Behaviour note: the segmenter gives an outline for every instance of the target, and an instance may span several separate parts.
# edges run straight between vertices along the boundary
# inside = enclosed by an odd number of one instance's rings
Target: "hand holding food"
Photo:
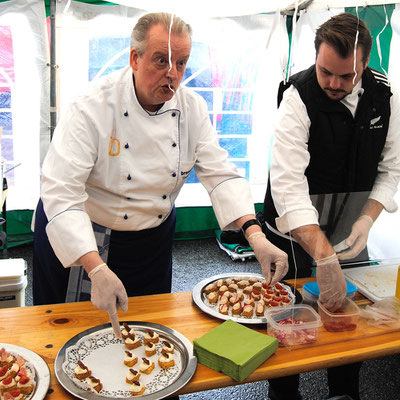
[[[346,296],[347,286],[343,273],[339,264],[337,255],[333,254],[332,256],[325,258],[316,261],[317,265],[316,271],[316,275],[320,291],[319,300],[325,307],[331,311],[335,311],[341,307]]]
[[[263,232],[256,232],[251,234],[250,234],[247,240],[252,248],[258,261],[260,262],[263,274],[268,284],[272,286],[285,277],[288,270],[288,257],[286,253],[282,251],[267,240]],[[271,267],[275,264],[275,272],[271,274]]]

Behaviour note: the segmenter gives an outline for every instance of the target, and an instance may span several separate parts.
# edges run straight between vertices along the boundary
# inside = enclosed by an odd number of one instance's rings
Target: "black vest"
[[[390,100],[391,92],[386,79],[382,74],[369,68],[365,69],[362,77],[363,95],[358,105],[355,118],[347,108],[339,101],[331,100],[318,85],[314,65],[308,69],[292,76],[286,86],[281,83],[278,95],[278,105],[282,98],[283,92],[292,84],[296,87],[302,100],[306,107],[311,123],[309,134],[308,149],[310,156],[310,161],[305,171],[309,187],[309,194],[321,194],[368,191],[372,189],[377,173],[378,166],[386,139],[390,117]],[[264,202],[264,218],[275,228],[275,218],[278,216],[274,206],[268,181],[267,191]]]

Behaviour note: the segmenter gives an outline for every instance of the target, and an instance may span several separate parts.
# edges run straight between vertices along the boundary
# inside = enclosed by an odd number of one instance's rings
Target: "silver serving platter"
[[[193,375],[197,366],[197,359],[193,354],[193,347],[190,341],[186,337],[175,330],[165,326],[154,323],[137,321],[122,321],[121,326],[125,322],[134,329],[138,336],[142,335],[149,329],[159,334],[160,341],[165,340],[173,344],[175,349],[174,354],[180,366],[178,373],[170,382],[167,375],[163,377],[164,381],[161,389],[150,393],[146,390],[142,396],[147,400],[157,400],[170,396],[186,385]],[[78,346],[78,354],[82,353],[79,349],[80,343],[85,343],[85,339],[93,341],[96,335],[112,338],[113,344],[120,340],[122,355],[124,350],[128,350],[123,344],[123,340],[115,338],[112,332],[111,324],[103,324],[84,331],[78,334],[65,343],[56,356],[54,367],[56,377],[62,386],[73,395],[81,399],[95,400],[110,399],[125,399],[134,397],[130,394],[126,394],[126,388],[119,390],[113,395],[90,392],[81,387],[67,374],[68,370],[69,358],[74,356],[71,350]],[[104,343],[101,344],[102,347],[107,346],[107,339],[101,339]],[[124,386],[124,381],[121,381],[121,387]],[[153,359],[153,360],[157,365],[157,359]],[[130,351],[136,353],[136,349]],[[115,368],[121,367],[116,364]],[[93,365],[86,365],[90,368]],[[117,369],[113,369],[114,374]],[[85,360],[81,361],[85,364]]]
[[[5,343],[0,343],[0,348],[4,347],[6,351],[19,355],[27,361],[30,365],[34,367],[35,371],[35,381],[36,385],[34,390],[33,395],[28,396],[27,399],[32,400],[42,400],[46,395],[48,391],[50,384],[50,372],[48,367],[46,363],[39,355],[32,351],[24,347],[19,346]]]
[[[266,317],[259,317],[253,316],[252,318],[248,318],[239,316],[221,314],[218,310],[218,305],[213,306],[209,305],[207,301],[206,296],[203,292],[203,290],[207,285],[220,279],[223,279],[239,277],[243,277],[243,279],[256,278],[260,281],[264,280],[263,275],[254,273],[242,272],[243,273],[234,272],[217,275],[207,278],[199,282],[192,290],[192,298],[194,302],[201,310],[210,315],[222,320],[227,320],[229,319],[242,324],[260,324],[267,323]],[[280,282],[285,288],[290,290],[290,292],[293,296],[293,304],[296,300],[295,294],[293,294],[292,290],[287,284]]]

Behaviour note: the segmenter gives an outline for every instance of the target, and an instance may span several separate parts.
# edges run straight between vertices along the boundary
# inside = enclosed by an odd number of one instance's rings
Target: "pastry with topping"
[[[125,340],[128,336],[129,332],[131,335],[135,335],[134,329],[130,327],[129,326],[125,321],[123,324],[123,329],[121,331],[121,335],[123,340]]]
[[[173,344],[166,341],[161,342],[163,343],[162,352],[173,353],[174,353],[174,346]]]
[[[219,296],[218,292],[212,292],[208,294],[208,300],[210,304],[213,304],[217,302]]]
[[[124,365],[130,367],[134,366],[137,362],[138,361],[138,357],[132,352],[126,351],[125,349],[125,353],[126,355],[124,359]]]
[[[1,381],[9,376],[10,374],[8,367],[8,365],[5,365],[0,368],[0,381]]]
[[[6,392],[4,396],[4,400],[22,400],[26,397],[21,393],[22,392],[18,389],[8,392]]]
[[[220,304],[218,309],[220,313],[224,315],[228,315],[229,311],[229,307],[228,304]]]
[[[138,381],[134,381],[129,390],[132,395],[134,396],[138,396],[143,394],[145,390],[146,389],[144,385]]]
[[[126,383],[132,384],[136,381],[138,381],[141,375],[138,371],[131,368],[130,368],[126,376]]]
[[[87,382],[89,386],[97,392],[99,392],[102,390],[103,386],[100,380],[100,379],[93,377],[95,376],[90,376],[87,378]]]
[[[13,390],[17,389],[17,385],[16,382],[13,377],[9,376],[7,378],[3,379],[0,383],[0,395],[2,395],[7,392],[13,391]]]
[[[80,362],[78,359],[76,368],[74,370],[74,374],[77,379],[82,380],[86,379],[87,378],[91,375],[91,372],[88,367],[84,365],[81,361]]]
[[[139,367],[140,372],[142,372],[148,375],[149,374],[152,372],[155,367],[155,364],[150,359],[143,357],[142,358],[142,362]]]
[[[243,309],[243,304],[242,306],[241,302],[238,302],[234,304],[232,308],[232,313],[233,315],[237,315],[241,314],[241,313]]]
[[[249,318],[253,316],[253,306],[249,305],[245,305],[243,308],[242,315],[244,317]]]
[[[134,334],[128,333],[128,337],[124,340],[125,345],[129,350],[133,350],[134,349],[141,346],[141,342],[139,338]]]
[[[143,339],[145,343],[158,343],[159,341],[159,335],[158,333],[153,331],[149,329],[148,328],[146,334],[144,337],[144,339]]]
[[[173,367],[175,364],[173,357],[174,356],[170,353],[162,352],[161,355],[158,360],[158,363],[161,368],[165,370],[166,369]]]
[[[17,384],[17,389],[19,389],[20,390],[22,394],[27,395],[31,394],[35,386],[34,382],[33,381],[30,377],[23,375],[22,375],[18,381]]]
[[[8,372],[9,372],[9,375],[13,377],[16,377],[18,373],[20,370],[20,364],[19,366],[18,362],[14,362]]]
[[[147,343],[145,347],[145,352],[146,356],[150,357],[151,356],[155,354],[156,354],[156,346],[155,344],[150,342],[151,343]]]

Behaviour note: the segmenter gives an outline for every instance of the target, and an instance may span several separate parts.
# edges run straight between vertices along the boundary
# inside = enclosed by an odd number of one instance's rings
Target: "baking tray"
[[[66,342],[57,354],[54,367],[56,376],[61,385],[69,392],[80,399],[96,400],[105,399],[120,399],[133,398],[129,391],[130,384],[125,383],[125,378],[129,368],[123,364],[126,347],[121,339],[115,337],[110,324],[105,324],[83,331]],[[157,365],[150,375],[142,374],[140,381],[146,386],[146,390],[142,396],[149,400],[156,400],[170,396],[184,386],[192,378],[197,366],[197,359],[193,354],[193,346],[187,338],[178,332],[168,327],[150,322],[124,321],[135,330],[135,334],[142,339],[148,328],[160,335],[160,343],[165,340],[173,344],[175,348],[174,355],[176,365],[168,370],[162,370],[158,365],[157,361],[160,354],[162,345],[157,345],[157,354],[150,357],[145,356],[144,346],[131,350],[138,358],[145,357],[149,358]],[[74,370],[79,359],[92,371],[92,375],[99,379],[104,385],[102,392],[87,391],[85,383],[78,380],[74,377]],[[132,369],[138,369],[139,362]]]
[[[220,279],[223,279],[239,277],[243,277],[243,279],[256,278],[260,281],[264,281],[264,276],[260,274],[244,272],[240,273],[236,272],[231,272],[217,275],[207,278],[199,282],[192,290],[192,298],[194,302],[201,310],[210,315],[222,320],[233,320],[233,321],[245,324],[257,324],[266,323],[267,321],[266,317],[258,317],[248,318],[239,316],[227,315],[221,314],[218,310],[218,305],[212,306],[209,305],[203,292],[203,289],[209,284]],[[302,302],[302,296],[293,286],[283,281],[279,282],[287,289],[289,288],[293,296],[294,303],[297,304]]]
[[[0,343],[0,348],[4,348],[8,352],[9,352],[15,355],[20,355],[28,364],[28,369],[34,367],[35,384],[36,384],[34,392],[30,395],[25,398],[28,400],[42,400],[46,395],[50,385],[50,372],[48,367],[46,363],[39,355],[32,351],[24,347],[19,346],[11,344],[4,343]]]
[[[394,296],[396,287],[398,268],[398,264],[391,264],[389,265],[374,265],[363,267],[359,267],[343,269],[343,272],[347,280],[357,286],[358,291],[366,297],[374,302],[379,301],[387,297]]]

